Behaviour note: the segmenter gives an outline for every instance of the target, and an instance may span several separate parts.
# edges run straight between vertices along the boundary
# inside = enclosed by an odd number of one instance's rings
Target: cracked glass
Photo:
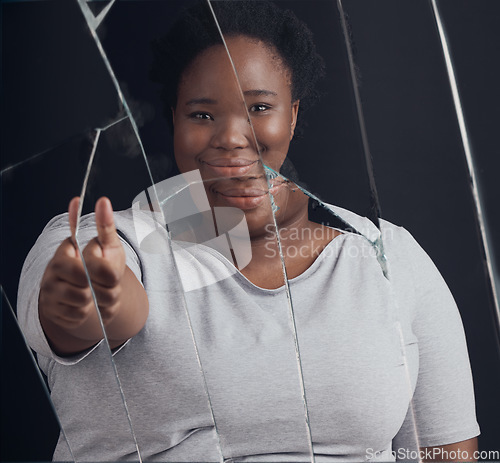
[[[278,289],[286,294],[293,326],[296,352],[311,449],[310,461],[315,461],[319,455],[346,454],[360,458],[366,450],[366,442],[383,442],[392,437],[392,423],[403,424],[405,439],[401,444],[408,450],[414,450],[418,444],[418,430],[412,413],[407,414],[416,382],[415,364],[417,360],[416,339],[406,320],[401,320],[398,296],[393,286],[389,262],[384,249],[384,234],[394,233],[389,227],[382,228],[379,220],[380,210],[359,91],[357,70],[353,55],[349,26],[342,4],[337,3],[337,12],[330,4],[316,5],[329,24],[338,24],[337,34],[346,79],[341,83],[353,93],[354,105],[350,105],[351,129],[355,133],[353,151],[358,152],[356,175],[364,179],[364,186],[354,195],[369,208],[373,222],[345,209],[322,200],[314,191],[315,184],[305,186],[300,179],[300,172],[285,163],[285,156],[276,156],[277,145],[274,139],[269,140],[267,130],[274,123],[278,128],[282,118],[292,125],[281,128],[287,141],[294,138],[297,111],[300,119],[300,103],[307,104],[308,90],[303,81],[312,77],[304,68],[316,51],[297,41],[294,51],[295,57],[286,54],[286,48],[246,38],[247,59],[240,50],[242,38],[236,35],[228,18],[238,13],[214,2],[215,16],[225,40],[227,52],[233,62],[261,158],[267,172],[276,228],[270,229],[264,239],[278,239],[278,249],[265,245],[267,259],[280,255],[287,283]],[[369,420],[350,428],[357,407],[369,408],[372,414],[387,419],[378,421],[379,425],[376,429]],[[392,390],[390,402],[374,399],[376,391]],[[372,448],[375,454],[388,458],[392,449],[378,445]],[[325,157],[324,151],[315,160],[313,151],[307,161],[313,165],[320,165]],[[370,382],[359,381],[346,387],[346,378],[360,378],[365,375],[371,378]],[[300,460],[306,456],[291,452],[289,447],[288,458]],[[256,76],[244,65],[251,60]],[[279,450],[267,457],[273,459],[281,457]],[[262,3],[263,15],[273,15]],[[284,173],[287,169],[295,175],[293,180]],[[261,114],[251,115],[257,105]],[[280,87],[279,74],[286,85]],[[362,300],[365,296],[371,298],[371,303]],[[351,292],[356,287],[359,297]],[[317,61],[314,73],[319,73]],[[247,34],[251,37],[252,31],[249,27]],[[332,440],[331,435],[342,436]],[[357,433],[357,441],[351,438]],[[329,147],[334,153],[335,145]]]
[[[361,2],[276,2],[281,8],[290,8],[313,29],[317,49],[326,63],[326,77],[319,84],[319,99],[308,110],[306,99],[290,106],[285,134],[279,125],[268,131],[291,77],[278,52],[226,29],[225,2],[204,3],[203,15],[182,26],[210,43],[183,72],[173,113],[160,103],[158,80],[171,78],[169,69],[156,69],[155,85],[148,80],[150,40],[163,36],[187,2],[81,2],[9,2],[4,4],[4,90],[16,80],[25,93],[20,104],[14,92],[4,92],[6,130],[2,143],[2,241],[16,244],[2,249],[2,266],[16,277],[2,277],[4,308],[14,301],[23,260],[47,221],[66,210],[71,196],[81,196],[73,239],[81,253],[96,231],[92,210],[102,195],[111,199],[119,239],[125,250],[126,265],[146,289],[150,310],[145,328],[125,342],[117,342],[111,324],[105,340],[75,356],[49,361],[48,346],[38,344],[39,326],[22,311],[18,319],[52,390],[53,404],[46,400],[62,433],[54,458],[67,460],[250,461],[316,461],[331,455],[391,459],[389,441],[397,434],[391,450],[430,446],[423,417],[426,397],[411,405],[410,398],[417,383],[418,354],[430,333],[415,334],[406,309],[413,276],[401,269],[414,265],[409,258],[418,246],[381,218],[397,221],[396,189],[392,186],[398,171],[394,135],[381,142],[378,109],[395,103],[389,99],[376,103],[381,84],[375,57],[388,59],[391,41],[373,44],[362,26],[372,14],[405,14],[389,1],[376,13]],[[491,228],[475,174],[486,158],[472,156],[449,51],[454,42],[443,31],[457,23],[443,1],[420,6],[436,62],[442,69],[440,87],[451,94],[446,115],[458,126],[449,136],[463,150],[473,187],[466,200],[469,223],[478,223],[477,255],[484,253],[485,278],[477,276],[478,288],[492,322],[483,322],[491,342],[472,346],[471,360],[475,371],[484,369],[476,357],[495,350],[498,302]],[[34,259],[24,278],[32,288],[19,294],[18,307],[33,303],[42,274]],[[93,299],[103,298],[90,258],[85,259]],[[60,241],[71,233],[66,217],[52,223]],[[47,262],[59,243],[48,240],[41,244]],[[470,315],[461,308],[466,331],[476,329]],[[494,449],[494,434],[483,428],[485,446]],[[65,408],[78,396],[77,417]],[[19,23],[31,27],[29,41],[20,31]],[[492,391],[485,391],[493,409],[498,400]],[[159,40],[155,52],[168,65]],[[173,117],[175,144],[166,126]],[[417,219],[426,220],[425,210],[416,208]],[[378,192],[388,209],[382,216]],[[421,184],[409,187],[418,199]],[[51,459],[50,450],[45,450],[38,459]],[[488,424],[488,415],[480,408],[478,414]],[[179,48],[174,56],[188,54],[190,50]],[[456,181],[468,188],[466,175]],[[432,273],[427,261],[415,260]],[[5,356],[15,356],[9,343]],[[29,137],[18,129],[29,127]],[[255,17],[263,6],[256,2]],[[245,67],[250,55],[253,69]]]

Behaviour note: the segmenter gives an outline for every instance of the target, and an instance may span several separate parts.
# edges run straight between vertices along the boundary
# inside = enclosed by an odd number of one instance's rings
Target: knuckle
[[[100,245],[97,237],[94,237],[89,241],[85,247],[82,252],[83,255],[87,257],[93,257],[95,256],[97,251],[100,251]]]
[[[117,315],[118,311],[118,304],[114,304],[106,307],[102,310],[101,311],[101,315],[103,322],[108,323]]]
[[[121,288],[117,287],[110,288],[100,288],[96,290],[96,294],[99,304],[106,307],[111,306],[117,303],[119,299],[121,292]]]
[[[89,288],[84,288],[86,289],[81,289],[76,292],[75,297],[75,302],[79,303],[80,306],[87,306],[91,305],[93,301],[91,292]]]
[[[119,301],[121,293],[121,288],[120,286],[116,286],[112,288],[108,291],[108,293],[110,301],[111,304],[115,304]]]
[[[93,305],[93,300],[92,293],[90,288],[86,288],[82,291],[83,301],[85,305]]]
[[[53,262],[51,266],[50,272],[55,278],[59,277],[65,280],[69,279],[80,285],[86,285],[87,281],[86,276],[82,263],[78,259],[72,258],[67,258],[63,259],[58,259]]]
[[[96,272],[96,276],[98,277],[100,282],[107,287],[113,287],[118,285],[120,281],[120,276],[119,272],[115,269],[107,262],[103,261],[99,268]]]
[[[69,273],[69,274],[73,281],[78,284],[84,287],[88,287],[88,279],[82,264],[79,261],[78,264],[73,267]]]
[[[69,329],[73,329],[78,327],[84,323],[87,319],[90,313],[91,306],[87,306],[75,307],[63,304],[61,304],[57,313],[55,317],[58,324],[65,327]]]
[[[50,263],[50,269],[53,273],[58,274],[62,274],[66,272],[67,264],[67,259],[66,259],[62,257],[58,258],[54,258]]]
[[[62,301],[67,302],[65,303],[80,304],[82,301],[81,293],[70,286],[66,284],[65,284],[61,286],[60,294]]]
[[[48,295],[53,293],[56,285],[56,282],[54,278],[50,275],[46,275],[42,280],[41,284],[40,285],[40,294],[43,295]]]
[[[109,284],[114,287],[118,286],[118,285],[120,281],[120,276],[119,272],[115,269],[110,269],[109,271],[108,278]]]
[[[61,288],[58,292],[58,298],[61,303],[68,305],[74,308],[78,308],[92,303],[91,293],[89,288],[83,288],[75,287],[69,284],[60,284]]]
[[[74,313],[75,317],[82,321],[83,321],[89,318],[89,317],[95,309],[93,304],[89,303],[89,304],[84,305],[74,308]]]

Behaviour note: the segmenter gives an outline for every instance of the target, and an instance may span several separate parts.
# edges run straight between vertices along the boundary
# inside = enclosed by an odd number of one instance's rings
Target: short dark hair
[[[277,50],[284,63],[291,73],[292,101],[300,99],[302,109],[317,98],[316,82],[324,75],[324,63],[322,57],[317,53],[312,34],[308,27],[289,10],[283,10],[270,1],[250,1],[219,1],[211,3],[220,26],[225,36],[243,35],[258,39]],[[221,38],[207,2],[200,1],[191,7],[183,11],[166,35],[152,42],[153,60],[150,72],[150,79],[162,85],[161,94],[167,119],[171,124],[171,113],[169,109],[176,106],[178,86],[183,72],[200,53],[212,46],[221,43]]]

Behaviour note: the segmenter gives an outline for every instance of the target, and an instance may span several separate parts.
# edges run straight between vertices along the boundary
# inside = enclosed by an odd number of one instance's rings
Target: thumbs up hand
[[[94,293],[111,347],[117,347],[134,335],[144,326],[148,313],[148,303],[145,291],[133,273],[126,265],[126,255],[115,228],[111,203],[108,199],[103,197],[96,202],[95,217],[97,236],[87,244],[82,253],[90,278],[92,289],[89,285],[82,259],[75,245],[75,236],[79,198],[73,198],[69,206],[69,222],[72,236],[63,241],[48,264],[41,282],[39,298],[39,316],[42,327],[54,351],[60,355],[70,355],[84,350],[96,344],[103,336],[92,293]]]

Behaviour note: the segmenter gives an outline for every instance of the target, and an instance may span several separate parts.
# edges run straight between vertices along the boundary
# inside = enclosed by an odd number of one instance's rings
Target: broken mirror
[[[498,293],[493,292],[498,283],[498,220],[493,204],[498,195],[498,182],[492,180],[498,170],[498,161],[494,153],[496,142],[491,127],[498,123],[498,115],[494,109],[498,96],[495,83],[498,77],[498,65],[487,57],[495,55],[498,44],[498,30],[492,25],[500,16],[499,6],[495,1],[471,2],[417,2],[410,7],[397,2],[384,1],[369,5],[354,1],[344,1],[351,24],[356,60],[361,76],[360,91],[383,217],[408,229],[430,256],[447,283],[456,301],[464,325],[474,382],[477,417],[480,426],[479,447],[481,451],[497,451],[500,445],[495,417],[500,411],[500,399],[497,392],[500,382],[498,335]],[[496,459],[494,455],[484,455],[485,459]]]
[[[17,2],[3,5],[3,21],[11,26],[3,47],[12,44],[3,84],[22,78],[23,105],[9,92],[6,146],[10,157],[2,168],[3,234],[14,246],[3,252],[2,267],[12,269],[12,278],[1,277],[8,297],[14,302],[19,275],[26,255],[47,222],[66,210],[71,197],[80,195],[81,212],[74,202],[75,241],[82,254],[108,339],[91,339],[89,348],[75,357],[58,356],[33,342],[35,335],[25,332],[48,378],[56,411],[74,456],[61,439],[54,458],[67,460],[250,461],[316,461],[334,455],[389,459],[394,448],[411,449],[431,444],[432,438],[421,430],[428,399],[418,386],[430,356],[421,356],[421,376],[417,379],[417,358],[429,338],[439,337],[425,327],[427,311],[413,324],[415,280],[428,289],[420,274],[440,276],[409,234],[380,217],[411,227],[403,213],[417,215],[431,209],[403,207],[394,199],[407,190],[420,199],[421,184],[395,190],[394,181],[401,176],[393,162],[412,162],[419,156],[386,146],[395,136],[377,137],[380,127],[390,130],[390,116],[377,117],[377,60],[389,59],[391,47],[383,43],[375,54],[368,24],[374,12],[360,2],[277,2],[278,11],[258,2],[200,2],[182,22],[171,28],[187,2]],[[108,318],[110,285],[94,273],[95,258],[85,248],[97,234],[104,258],[115,242],[121,243],[122,270],[129,278],[123,295],[134,286],[147,294],[149,315],[136,323],[140,330],[121,338]],[[49,261],[60,241],[72,235],[66,215],[55,220],[44,235],[58,238],[40,245]],[[101,201],[96,217],[90,214],[102,195],[111,199],[118,231],[111,242],[95,228],[105,226],[109,204]],[[50,43],[45,56],[15,27],[28,21],[34,34]],[[434,12],[427,4],[420,20],[428,26],[428,38],[440,52]],[[26,269],[39,276],[24,277],[35,301],[41,272],[34,263]],[[443,394],[448,401],[471,395],[470,384]],[[453,337],[435,348],[463,351],[462,338]],[[433,329],[441,334],[444,325],[458,326],[454,314],[438,319]],[[436,288],[418,300],[432,312],[433,293],[450,301]],[[308,31],[291,16],[279,17],[287,7],[313,31],[313,49]],[[400,20],[399,37],[415,39]],[[393,2],[385,2],[379,14],[397,11]],[[413,416],[410,399],[415,388],[418,402]],[[311,85],[322,72],[326,73],[313,92]],[[467,375],[458,362],[453,375]],[[444,58],[437,53],[435,62],[446,69]],[[468,417],[469,437],[477,430]],[[17,303],[27,306],[25,289]],[[402,135],[414,136],[409,123]],[[30,138],[19,135],[29,126]],[[457,118],[450,109],[445,119]],[[470,209],[471,224],[478,214]],[[448,90],[446,78],[440,88]]]

